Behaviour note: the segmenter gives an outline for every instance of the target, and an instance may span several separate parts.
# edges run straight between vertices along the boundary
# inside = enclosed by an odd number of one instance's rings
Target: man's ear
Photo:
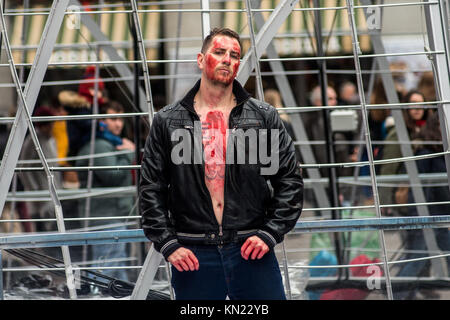
[[[197,64],[200,70],[203,70],[203,66],[205,57],[203,53],[201,53],[201,52],[197,54]]]

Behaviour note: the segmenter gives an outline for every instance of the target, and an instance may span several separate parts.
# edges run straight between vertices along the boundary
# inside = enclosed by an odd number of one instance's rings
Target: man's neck
[[[204,77],[202,77],[199,90],[196,96],[196,107],[199,106],[204,109],[204,107],[213,109],[233,107],[234,103],[233,98],[234,100],[232,89],[233,87],[232,82],[229,86],[224,86],[219,84],[215,84],[210,81]]]

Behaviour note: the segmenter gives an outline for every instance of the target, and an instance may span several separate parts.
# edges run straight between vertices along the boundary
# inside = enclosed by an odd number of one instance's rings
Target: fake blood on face
[[[240,62],[239,58],[240,56],[240,49],[237,40],[235,39],[224,36],[219,36],[214,38],[211,46],[208,50],[205,56],[206,62],[206,74],[209,79],[215,81],[228,85],[233,81],[237,74]]]

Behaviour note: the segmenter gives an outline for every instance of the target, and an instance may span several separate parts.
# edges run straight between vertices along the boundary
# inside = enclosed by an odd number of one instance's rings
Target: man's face
[[[107,125],[107,129],[112,133],[117,136],[120,136],[121,133],[124,125],[124,122],[122,118],[106,118],[102,120]],[[118,113],[110,109],[108,109],[107,112],[107,114],[116,114]]]
[[[327,106],[336,106],[337,104],[337,95],[334,89],[330,87],[328,87],[327,91],[327,95],[328,101]],[[319,106],[323,106],[321,97],[319,94],[318,98],[317,97],[315,101],[312,101],[314,105]],[[321,94],[321,93],[320,89],[316,89],[318,93]]]
[[[329,87],[327,91],[328,105],[329,106],[336,106],[337,104],[337,95],[334,89]]]
[[[205,74],[207,78],[217,84],[221,84],[227,86],[232,83],[236,76],[240,62],[240,56],[241,52],[239,43],[237,39],[222,35],[218,35],[213,38],[209,47],[205,53],[198,54],[198,63],[199,67]]]

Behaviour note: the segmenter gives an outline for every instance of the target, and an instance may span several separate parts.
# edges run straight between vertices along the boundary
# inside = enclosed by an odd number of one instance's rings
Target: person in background
[[[425,125],[421,127],[421,129],[417,137],[417,141],[428,142],[435,142],[432,144],[423,144],[418,146],[415,155],[420,156],[443,152],[443,148],[442,144],[435,144],[442,141],[442,137],[438,113],[436,110],[427,120]],[[424,230],[406,230],[405,247],[406,253],[400,260],[405,260],[421,258],[432,255],[432,253],[427,253],[428,248],[424,237]],[[423,159],[417,160],[417,166],[419,174],[432,173],[447,173],[444,155],[440,155]],[[429,265],[429,260],[420,260],[399,264],[400,269],[396,276],[399,277],[417,277],[423,275]],[[450,193],[448,185],[442,186],[424,186],[423,190],[425,197],[427,203],[450,202]],[[450,252],[450,230],[446,227],[432,229],[439,249],[444,253]],[[415,285],[415,281],[411,281],[408,290],[394,291],[394,299],[414,299],[419,291]],[[430,216],[450,214],[450,204],[430,204],[428,207],[428,212]],[[407,216],[417,216],[418,214],[416,206],[409,206]],[[429,292],[423,291],[420,293],[435,299],[440,297],[434,292]],[[414,203],[413,194],[409,188],[407,203]],[[448,275],[450,273],[450,257],[446,257]]]
[[[279,91],[275,89],[266,89],[264,92],[264,100],[271,105],[278,109],[283,107],[281,96]],[[289,114],[281,112],[283,113],[279,113],[281,119],[285,128],[294,142],[296,140],[294,131],[293,126],[290,119]],[[301,163],[302,161],[301,154],[298,146],[295,146],[296,153],[296,157]]]
[[[317,111],[310,111],[302,113],[302,119],[305,125],[305,129],[308,136],[308,140],[312,142],[319,141],[323,141],[325,144],[316,144],[311,146],[317,163],[319,164],[328,163],[327,158],[325,128],[322,109]],[[344,163],[352,161],[352,155],[353,145],[345,143],[337,143],[334,145],[335,157],[335,163]],[[323,106],[320,86],[315,86],[310,93],[310,101],[313,106]],[[333,87],[329,86],[327,90],[328,106],[337,106],[338,101],[336,92]],[[341,132],[333,132],[334,142],[343,142],[352,140],[353,138],[349,139],[345,133]],[[339,168],[337,171],[340,176],[349,176],[352,172],[351,168]],[[328,176],[328,169],[320,169],[322,176]]]
[[[99,121],[95,142],[94,154],[109,153],[110,155],[94,158],[93,166],[112,166],[131,165],[135,157],[135,146],[133,142],[126,138],[121,137],[124,125],[123,118],[117,117],[108,117],[108,114],[114,114],[123,113],[124,109],[122,105],[115,101],[111,101],[101,106],[100,113],[105,114],[105,118]],[[133,206],[133,196],[118,195],[117,196],[104,198],[100,197],[95,197],[91,198],[90,207],[90,217],[112,217],[108,220],[90,220],[89,227],[98,227],[107,224],[113,224],[117,225],[101,230],[124,230],[125,226],[119,226],[126,220],[114,219],[114,216],[126,216],[130,214]],[[94,266],[100,267],[123,266],[126,262],[106,262],[107,259],[122,259],[127,258],[127,248],[125,243],[110,245],[95,245],[91,246],[91,258],[96,262]],[[132,176],[130,170],[94,170],[91,188],[122,187],[132,185]],[[101,271],[105,274],[121,280],[128,280],[127,271],[123,269],[111,269]],[[88,171],[79,171],[80,188],[87,188]],[[91,143],[89,142],[82,146],[78,153],[78,156],[85,156],[90,154]],[[86,199],[79,200],[79,211],[80,217],[85,217]],[[78,159],[75,164],[78,166],[88,166],[90,159]],[[126,151],[115,156],[110,154],[118,151]]]
[[[34,126],[38,140],[43,153],[50,166],[57,167],[58,165],[57,159],[56,142],[52,135],[53,125],[53,121],[35,121]],[[43,171],[32,171],[22,172],[18,175],[20,180],[23,185],[25,191],[30,191],[49,190],[49,185],[46,173]],[[52,201],[39,201],[37,202],[27,202],[28,211],[33,219],[44,219],[55,218],[54,209],[54,205]],[[32,163],[20,165],[27,166],[42,167],[42,163],[39,161],[39,157],[34,144],[31,134],[28,134],[23,145],[19,160],[36,160]],[[53,222],[35,222],[35,231],[56,231],[56,224]],[[34,117],[45,116],[55,116],[56,112],[51,108],[47,106],[39,106],[34,113]],[[62,184],[60,172],[53,172],[53,178],[56,189],[60,189]]]
[[[355,84],[353,82],[349,81],[345,81],[339,88],[338,105],[355,105],[359,104],[359,98],[357,88]]]
[[[99,108],[103,104],[107,102],[105,86],[103,80],[95,78],[95,66],[89,66],[85,71],[83,78],[83,82],[79,84],[78,91],[67,90],[63,90],[58,93],[56,105],[58,105],[57,111],[61,115],[92,115],[95,92],[95,84],[97,81],[97,100]],[[72,157],[76,156],[80,148],[88,142],[91,138],[91,133],[92,119],[80,119],[67,121],[62,120],[55,123],[54,134],[57,142],[58,152],[61,158]],[[70,189],[76,189],[80,186],[77,171],[64,171],[63,178],[63,187]],[[75,161],[64,161],[63,166],[73,166]]]
[[[436,101],[437,99],[436,90],[434,80],[434,76],[432,71],[426,71],[428,72],[424,72],[420,78],[419,82],[417,86],[417,89],[424,94],[425,98],[425,101],[429,102],[432,101]],[[430,108],[430,112],[432,111]]]
[[[274,89],[266,89],[264,92],[264,98],[265,102],[266,102],[278,109],[279,109],[283,108],[283,104],[282,101],[281,96],[278,90]],[[289,116],[287,113],[280,113],[280,117],[286,129],[291,137],[291,138],[295,140],[295,136]]]
[[[93,113],[93,108],[94,100],[96,99],[99,108],[108,101],[106,94],[105,86],[103,80],[95,78],[95,67],[89,66],[85,72],[83,82],[79,84],[78,92],[67,90],[61,91],[58,95],[59,104],[65,109],[68,115],[89,115]],[[67,120],[67,131],[69,143],[68,156],[73,156],[77,154],[80,148],[90,140],[91,136],[91,131],[92,119]],[[97,83],[97,95],[95,88],[95,83]]]
[[[403,110],[403,116],[410,140],[414,140],[417,135],[425,124],[427,117],[427,113],[424,108],[416,107],[418,108],[408,108]],[[382,187],[379,192],[380,198],[382,204],[404,204],[407,198],[408,188],[399,186],[397,187]],[[383,146],[382,159],[402,158],[402,154],[395,125],[392,125],[388,132],[385,141],[389,143]],[[399,162],[394,162],[392,163],[384,164],[380,166],[380,175],[393,175],[405,173],[405,169],[403,164]],[[402,100],[402,103],[420,103],[425,101],[424,95],[420,92],[416,90],[410,90]],[[385,208],[384,213],[388,215],[397,214],[406,214],[408,208]]]

